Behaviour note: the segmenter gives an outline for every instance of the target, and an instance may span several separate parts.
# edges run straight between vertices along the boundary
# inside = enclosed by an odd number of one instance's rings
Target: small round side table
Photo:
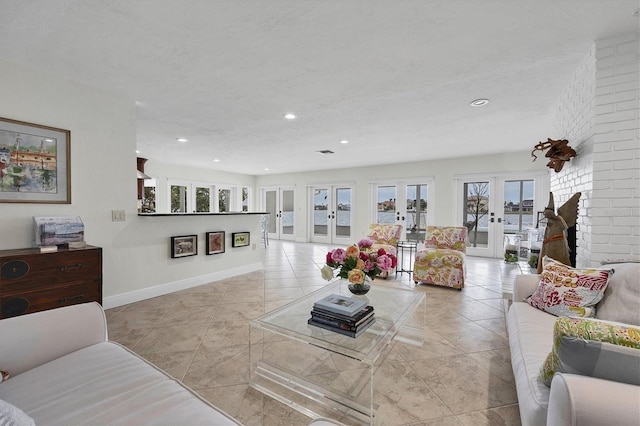
[[[396,279],[398,274],[406,273],[411,274],[413,271],[413,260],[417,250],[417,242],[405,241],[399,241],[397,244],[397,255],[398,262],[396,268]],[[404,264],[405,250],[409,257],[408,264],[408,269],[404,269]]]

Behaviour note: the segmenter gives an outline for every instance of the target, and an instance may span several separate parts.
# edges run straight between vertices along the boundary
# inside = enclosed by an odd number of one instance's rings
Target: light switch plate
[[[124,210],[112,210],[112,221],[125,221],[126,219],[126,214]]]

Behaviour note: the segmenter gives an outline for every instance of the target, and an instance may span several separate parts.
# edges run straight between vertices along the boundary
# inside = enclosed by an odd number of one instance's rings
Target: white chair
[[[260,222],[261,230],[261,241],[266,249],[269,244],[268,229],[269,218],[269,214],[264,214],[266,215],[262,215]]]

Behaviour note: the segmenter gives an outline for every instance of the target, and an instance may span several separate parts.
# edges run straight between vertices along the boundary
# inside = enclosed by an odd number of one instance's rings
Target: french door
[[[264,211],[269,213],[268,231],[269,237],[274,239],[295,240],[295,217],[294,213],[295,195],[295,188],[291,187],[277,187],[275,188],[262,188],[262,193],[261,202]]]
[[[521,248],[526,250],[526,243],[527,231],[536,227],[537,223],[537,212],[543,210],[545,201],[544,191],[549,189],[548,175],[532,175],[520,174],[504,176],[482,176],[462,177],[457,179],[457,212],[458,222],[468,228],[467,254],[471,255],[496,258],[504,257],[503,243],[505,235],[520,235],[522,242]]]
[[[319,185],[310,188],[310,198],[311,205],[309,210],[311,213],[310,223],[312,224],[311,229],[311,241],[316,243],[339,244],[347,245],[353,243],[352,233],[353,235],[353,188],[348,185]]]
[[[431,222],[428,213],[428,189],[431,179],[426,177],[405,182],[391,182],[377,183],[373,185],[373,195],[374,205],[372,209],[372,221],[381,224],[399,224],[403,226],[403,239],[418,241],[424,241],[426,226]]]

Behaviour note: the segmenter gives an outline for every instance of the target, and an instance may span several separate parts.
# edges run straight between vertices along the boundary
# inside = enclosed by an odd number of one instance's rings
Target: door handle
[[[498,223],[502,223],[502,218],[498,218]]]
[[[491,224],[492,222],[493,224],[495,220],[492,216],[490,219]]]

